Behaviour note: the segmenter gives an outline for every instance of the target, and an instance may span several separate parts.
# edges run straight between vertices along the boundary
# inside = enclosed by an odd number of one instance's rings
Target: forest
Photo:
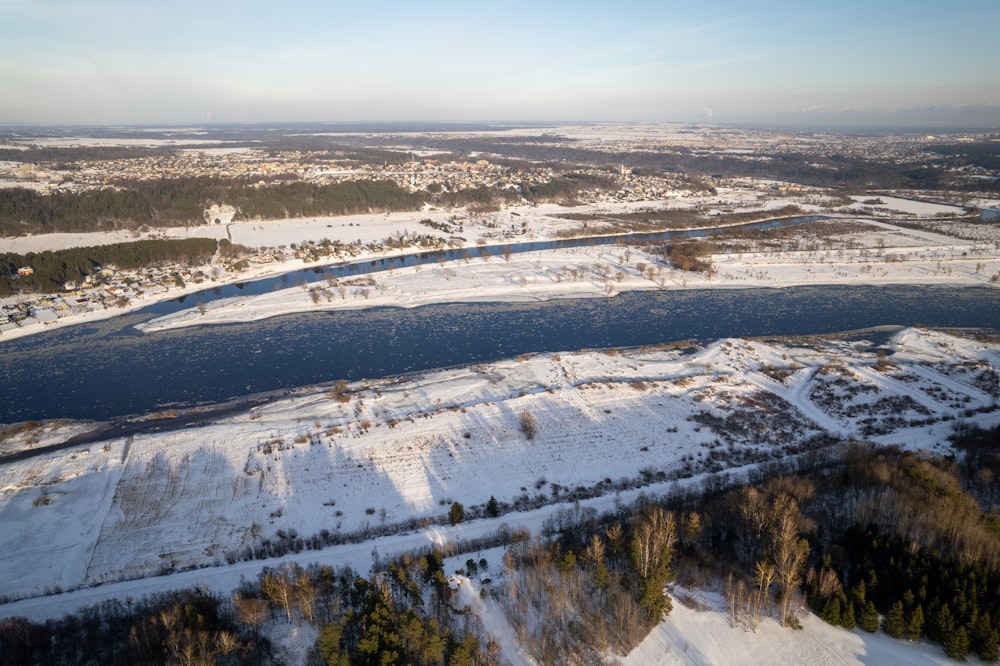
[[[322,185],[299,182],[281,183],[263,187],[240,181],[203,177],[148,181],[129,181],[108,189],[79,192],[58,192],[46,196],[23,188],[0,188],[0,236],[15,236],[44,233],[94,231],[205,224],[203,211],[211,205],[224,203],[236,206],[240,212],[237,219],[250,220],[419,209],[425,200],[421,194],[409,193],[390,181],[361,180]]]

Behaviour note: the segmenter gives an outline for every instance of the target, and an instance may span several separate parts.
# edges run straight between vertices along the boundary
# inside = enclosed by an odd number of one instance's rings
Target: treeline
[[[956,144],[946,144],[928,147],[929,152],[939,155],[947,161],[951,166],[976,166],[992,170],[1000,170],[1000,144],[996,141]]]
[[[425,146],[459,153],[482,152],[531,163],[573,164],[609,167],[621,164],[650,173],[677,172],[708,175],[717,174],[727,177],[753,177],[785,180],[811,186],[868,189],[875,183],[885,188],[938,189],[954,187],[955,174],[945,167],[969,163],[986,166],[994,163],[996,153],[994,148],[961,146],[962,156],[954,157],[951,148],[943,147],[941,162],[917,169],[888,160],[872,159],[846,154],[822,155],[803,153],[781,153],[769,155],[768,161],[744,160],[725,155],[709,155],[683,147],[672,147],[669,153],[637,152],[610,153],[578,147],[571,141],[560,145],[540,145],[530,142],[494,142],[474,137],[429,139]],[[1000,189],[1000,183],[984,180],[962,185],[960,189],[983,189],[994,192]]]
[[[986,662],[996,662],[1000,656],[1000,574],[983,562],[963,560],[935,549],[917,548],[904,537],[873,526],[865,530],[855,525],[835,540],[817,567],[810,571],[807,591],[810,607],[827,622],[850,629],[857,623],[864,630],[875,631],[880,627],[893,638],[912,640],[926,638],[941,645],[949,657],[963,662],[973,653]],[[880,623],[878,613],[884,615]]]
[[[323,185],[296,182],[257,186],[244,182],[211,178],[183,178],[179,179],[120,183],[115,189],[94,190],[76,193],[62,192],[45,195],[21,188],[0,188],[0,237],[43,233],[93,231],[112,229],[133,229],[145,226],[177,226],[204,224],[203,210],[214,204],[231,204],[239,210],[238,219],[265,219],[418,209],[426,199],[422,193],[410,193],[390,181],[361,180]]]
[[[155,219],[154,211],[148,200],[135,192],[106,189],[76,193],[60,192],[44,196],[32,190],[21,188],[2,188],[0,192],[0,236],[17,236],[31,234],[62,232],[95,231],[123,228],[131,228],[154,223]]]
[[[638,514],[566,516],[547,552],[539,554],[540,545],[525,545],[541,579],[549,581],[531,618],[549,630],[526,631],[554,654],[564,649],[579,656],[579,626],[564,620],[561,603],[579,608],[591,636],[606,637],[600,623],[589,619],[586,595],[595,595],[595,580],[608,580],[594,562],[626,561],[645,551],[636,539],[646,524],[670,526],[652,532],[671,534],[668,580],[675,576],[685,584],[702,585],[713,578],[723,590],[731,625],[753,631],[763,616],[776,616],[784,626],[799,627],[798,613],[805,604],[830,624],[873,632],[881,630],[898,639],[937,641],[949,657],[963,661],[973,654],[991,664],[1000,658],[1000,522],[994,473],[1000,471],[1000,428],[989,431],[960,430],[954,447],[965,453],[963,464],[889,447],[852,443],[761,466],[744,486],[732,487],[726,474],[710,476],[701,489],[683,490],[658,500],[640,497]],[[627,606],[615,601],[618,617],[633,617]],[[645,521],[653,511],[667,519]],[[517,596],[531,585],[521,581]],[[581,579],[571,577],[581,567]]]
[[[77,663],[124,664],[217,664],[226,665],[274,663],[275,651],[267,637],[270,629],[281,624],[313,627],[319,638],[306,656],[305,664],[346,666],[376,664],[387,666],[408,665],[490,666],[497,663],[498,645],[482,638],[483,632],[474,615],[456,610],[456,593],[443,573],[444,554],[431,548],[424,553],[405,556],[366,578],[349,568],[285,563],[276,567],[264,567],[255,580],[247,580],[229,597],[198,590],[186,590],[126,601],[110,600],[57,620],[37,623],[21,618],[0,619],[0,656],[10,666]],[[483,559],[477,566],[488,567]]]
[[[488,186],[445,192],[440,187],[411,193],[389,180],[358,180],[322,185],[298,181],[260,186],[246,182],[205,177],[123,182],[113,188],[80,192],[57,192],[46,196],[23,188],[0,188],[0,236],[63,232],[79,232],[204,224],[204,210],[213,204],[227,204],[237,207],[237,220],[278,219],[290,217],[331,216],[365,213],[419,210],[426,202],[447,207],[474,205],[492,205],[520,201],[520,195],[514,190]],[[570,198],[582,188],[597,186],[598,182],[570,175],[556,184],[526,185],[529,194],[535,188],[542,198]]]
[[[207,262],[216,251],[216,240],[204,238],[149,240],[24,254],[0,253],[0,297],[20,292],[39,293],[51,293],[61,291],[65,281],[78,281],[93,273],[96,266],[114,266],[120,269],[130,270],[168,264],[196,265]],[[32,267],[33,274],[25,276],[16,276],[20,267]],[[228,246],[228,241],[222,240],[219,245]]]
[[[298,217],[328,215],[341,215],[372,212],[384,212],[420,209],[425,199],[422,193],[411,193],[390,181],[357,180],[324,185],[299,182],[259,187],[244,187],[227,192],[225,202],[235,206],[240,211],[238,219],[278,219],[286,217]]]
[[[439,206],[449,208],[467,206],[474,209],[487,209],[496,207],[503,203],[511,204],[520,201],[520,196],[515,190],[495,187],[479,186],[473,188],[445,191],[435,184],[428,188],[430,194],[429,201]]]
[[[23,150],[15,148],[0,148],[0,161],[10,161],[31,164],[43,163],[59,170],[72,170],[78,167],[74,163],[82,161],[102,161],[170,156],[177,152],[177,148],[167,147],[76,146],[72,147],[45,147],[33,146]]]
[[[124,601],[113,599],[56,620],[39,623],[16,617],[0,620],[0,651],[3,663],[13,666],[37,666],[51,664],[97,664],[129,666],[136,664],[208,664],[233,665],[266,663],[274,653],[269,642],[258,630],[259,626],[241,619],[233,603],[218,596],[196,590],[184,590]]]
[[[341,666],[380,664],[487,666],[499,663],[500,645],[486,635],[476,614],[465,608],[454,583],[445,573],[445,557],[503,545],[509,548],[501,563],[469,557],[457,573],[482,580],[482,589],[499,603],[521,638],[524,648],[542,663],[600,663],[608,652],[626,655],[672,608],[662,589],[675,573],[672,564],[677,545],[688,541],[692,528],[687,517],[678,518],[659,506],[644,503],[598,520],[593,510],[559,518],[566,527],[556,541],[531,540],[530,534],[503,526],[493,535],[457,546],[429,547],[386,561],[373,554],[373,571],[365,578],[352,569],[313,564],[306,567],[290,562],[263,568],[255,579],[245,581],[231,595],[223,596],[193,589],[124,602],[112,600],[57,620],[37,623],[21,618],[0,619],[0,651],[7,665],[54,663],[161,664],[187,663],[242,664],[269,662],[276,652],[267,639],[275,625],[313,626],[319,636],[304,663]],[[497,515],[499,507],[486,508],[488,515]]]

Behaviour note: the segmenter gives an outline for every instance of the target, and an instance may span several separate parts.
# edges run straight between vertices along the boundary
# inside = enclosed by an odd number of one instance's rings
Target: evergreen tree
[[[958,661],[965,662],[969,654],[970,644],[968,633],[963,626],[958,626],[951,631],[944,639],[944,650],[947,656]]]
[[[924,620],[923,610],[921,605],[917,603],[911,614],[906,629],[906,638],[912,641],[919,640],[923,632]]]
[[[927,633],[932,640],[942,643],[953,633],[956,627],[955,621],[947,604],[941,604],[937,611],[929,628]]]
[[[970,636],[971,650],[979,655],[982,660],[989,662],[993,662],[997,660],[997,633],[992,624],[989,612],[979,615],[970,632]]]
[[[873,602],[869,600],[862,605],[859,615],[859,626],[865,631],[872,633],[876,632],[879,627],[879,615]]]
[[[603,561],[597,563],[593,570],[592,579],[593,585],[599,589],[604,589],[611,583],[611,574]]]
[[[491,496],[489,500],[486,505],[486,516],[493,518],[500,516],[500,510],[498,502],[495,497],[496,496]]]
[[[993,630],[986,638],[977,651],[978,655],[984,662],[991,663],[996,663],[1000,657],[1000,632]]]
[[[859,580],[857,584],[850,589],[850,599],[852,603],[861,607],[865,602],[867,598],[866,595],[866,586],[864,580]]]
[[[903,638],[907,627],[904,616],[903,606],[901,601],[897,601],[892,604],[883,620],[882,625],[883,631],[892,637],[898,639]]]
[[[839,625],[841,621],[841,606],[839,598],[835,595],[825,602],[821,615],[821,619],[832,625]]]
[[[856,625],[854,610],[854,606],[851,602],[842,603],[843,609],[841,613],[840,626],[848,630],[854,629]]]
[[[465,518],[464,506],[460,503],[456,501],[451,504],[448,517],[450,524],[455,525],[462,522]]]
[[[317,644],[317,651],[320,657],[327,666],[347,666],[349,662],[347,655],[343,654],[341,650],[341,639],[343,628],[338,622],[331,622],[324,627],[320,634]]]

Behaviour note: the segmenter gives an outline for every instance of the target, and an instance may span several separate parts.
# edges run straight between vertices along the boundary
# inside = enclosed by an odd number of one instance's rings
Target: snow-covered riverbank
[[[779,287],[817,285],[927,284],[931,285],[978,286],[995,284],[991,279],[1000,272],[1000,255],[992,246],[904,228],[881,222],[864,222],[864,229],[836,238],[841,245],[850,244],[853,249],[825,249],[753,250],[712,255],[715,274],[708,275],[665,265],[661,258],[629,246],[585,247],[461,260],[435,265],[390,269],[350,280],[316,281],[255,296],[221,299],[143,323],[137,328],[151,332],[186,326],[252,321],[297,312],[366,308],[379,306],[412,307],[441,302],[528,302],[562,298],[608,297],[630,290]]]

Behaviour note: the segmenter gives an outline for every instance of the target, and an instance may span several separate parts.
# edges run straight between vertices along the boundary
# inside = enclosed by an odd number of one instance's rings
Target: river
[[[613,298],[562,300],[530,304],[442,304],[410,309],[382,308],[360,311],[296,314],[252,323],[186,328],[144,336],[132,326],[156,315],[155,308],[113,319],[43,333],[4,343],[0,360],[0,423],[46,418],[105,419],[175,407],[217,403],[241,396],[345,379],[375,378],[434,368],[499,359],[525,353],[643,345],[687,339],[708,340],[723,337],[820,334],[886,325],[1000,328],[1000,289],[905,286],[825,286],[778,289],[727,289],[625,293]]]

